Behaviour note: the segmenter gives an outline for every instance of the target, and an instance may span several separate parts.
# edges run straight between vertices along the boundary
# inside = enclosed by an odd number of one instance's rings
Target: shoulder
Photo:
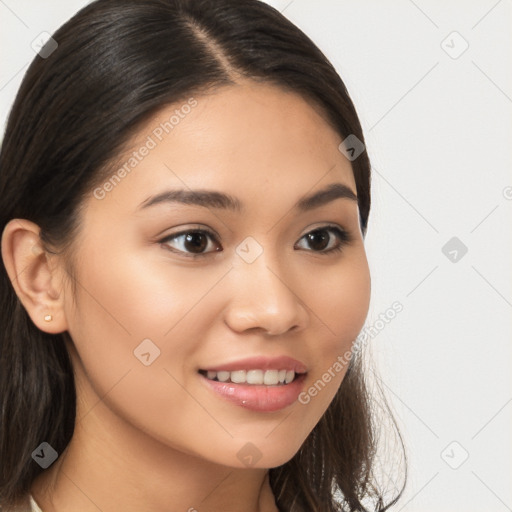
[[[30,511],[31,512],[42,512],[42,511],[35,501],[31,494],[29,495]]]
[[[32,496],[32,494],[29,494],[29,496],[30,512],[43,512],[39,507],[39,506],[36,502]]]
[[[41,508],[38,505],[30,493],[24,497],[17,505],[9,508],[5,508],[4,506],[0,505],[0,510],[3,512],[42,512]]]

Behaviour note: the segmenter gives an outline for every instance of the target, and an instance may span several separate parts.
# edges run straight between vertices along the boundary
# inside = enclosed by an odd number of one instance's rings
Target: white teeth
[[[230,372],[226,371],[220,371],[218,372],[217,373],[217,379],[222,382],[225,382],[229,380],[230,376]]]
[[[232,382],[235,383],[245,383],[246,381],[246,371],[244,370],[238,370],[240,371],[235,371],[231,372],[230,377]]]
[[[250,370],[239,370],[230,372],[228,371],[212,371],[210,370],[206,372],[206,377],[211,380],[217,380],[221,382],[229,382],[240,384],[263,385],[261,384],[272,386],[281,384],[289,384],[295,379],[295,372],[292,370],[287,371],[286,369],[280,370],[268,370],[252,369]]]
[[[279,381],[278,376],[280,371],[276,370],[267,370],[264,375],[263,382],[266,385],[277,385]]]
[[[248,370],[247,373],[246,383],[250,384],[259,385],[263,384],[264,377],[263,375],[263,371],[261,370]]]
[[[285,383],[287,384],[293,381],[293,380],[295,376],[295,372],[293,371],[287,371],[286,374],[285,379]]]

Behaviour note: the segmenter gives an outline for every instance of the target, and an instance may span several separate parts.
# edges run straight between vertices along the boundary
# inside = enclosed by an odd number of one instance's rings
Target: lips
[[[306,366],[301,362],[286,356],[273,358],[255,357],[201,369],[198,372],[209,389],[222,398],[244,408],[259,412],[271,412],[280,410],[294,403],[301,392],[307,371]]]
[[[230,372],[240,370],[246,370],[257,369],[265,371],[268,370],[280,370],[293,371],[297,374],[299,374],[307,372],[307,368],[304,363],[287,356],[283,356],[272,358],[262,356],[258,356],[236,361],[203,368],[200,370],[207,371],[226,371]]]

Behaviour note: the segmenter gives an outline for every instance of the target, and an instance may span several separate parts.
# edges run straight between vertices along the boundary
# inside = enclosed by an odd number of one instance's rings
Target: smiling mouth
[[[249,370],[223,371],[199,370],[199,373],[208,379],[213,381],[227,383],[253,385],[280,386],[284,386],[291,383],[299,377],[305,374],[286,369],[278,370],[271,370],[251,369]]]

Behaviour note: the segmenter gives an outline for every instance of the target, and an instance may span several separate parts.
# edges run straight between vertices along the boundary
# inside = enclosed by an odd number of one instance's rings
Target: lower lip
[[[302,389],[306,374],[301,374],[292,382],[288,384],[272,386],[261,385],[238,384],[227,382],[213,381],[200,374],[200,376],[212,390],[219,395],[237,405],[253,411],[262,412],[272,412],[280,410],[293,404],[297,399]]]

